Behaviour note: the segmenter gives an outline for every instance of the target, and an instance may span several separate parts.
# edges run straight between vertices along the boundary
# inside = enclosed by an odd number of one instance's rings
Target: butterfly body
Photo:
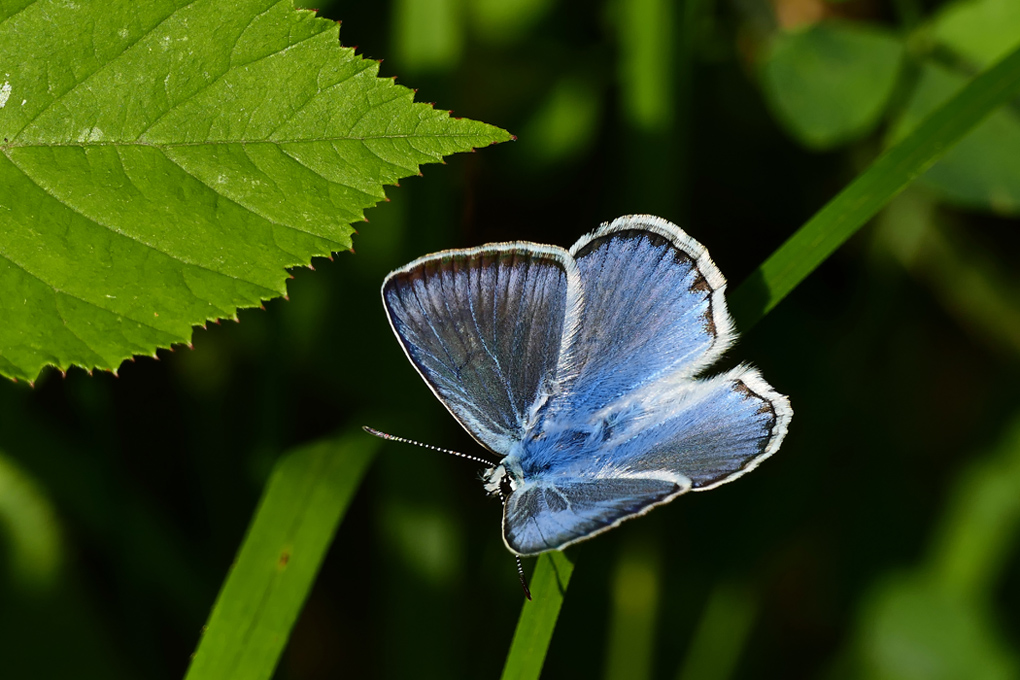
[[[744,474],[778,449],[793,413],[786,397],[775,392],[752,368],[741,366],[711,378],[699,377],[733,342],[735,335],[724,297],[725,280],[701,245],[662,218],[641,215],[618,218],[579,240],[570,250],[530,243],[498,244],[425,256],[390,274],[383,285],[384,304],[394,330],[410,360],[440,400],[480,444],[501,458],[483,477],[487,491],[504,497],[503,534],[507,547],[516,554],[529,555],[566,546],[598,534],[687,492],[712,488]]]

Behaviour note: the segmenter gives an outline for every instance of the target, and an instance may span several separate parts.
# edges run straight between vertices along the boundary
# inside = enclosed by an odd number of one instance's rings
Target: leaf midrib
[[[247,140],[243,139],[225,140],[204,140],[189,142],[148,142],[140,140],[93,142],[58,142],[52,143],[36,142],[23,144],[11,141],[0,143],[0,151],[5,153],[11,149],[50,148],[75,147],[86,148],[106,146],[117,147],[136,147],[169,148],[194,146],[239,145],[250,145],[265,144],[282,145],[304,143],[328,143],[340,141],[367,141],[377,139],[430,139],[443,138],[462,139],[477,138],[482,136],[476,133],[413,133],[409,134],[351,135],[299,138],[280,140]]]
[[[35,177],[8,157],[9,161],[30,181],[38,188],[60,204],[86,220],[90,223],[172,259],[184,265],[193,267],[274,293],[276,292],[260,283],[214,269],[205,265],[187,260],[176,254],[164,250],[133,235],[124,232],[114,226],[105,223],[83,212],[74,205],[53,194],[48,187],[38,182]],[[220,192],[215,192],[218,196],[233,203],[242,209],[257,215],[273,225],[292,229],[300,233],[317,236],[293,226],[278,223],[262,216]],[[21,264],[10,260],[55,291],[70,295],[71,294],[61,290],[41,277],[33,273]],[[208,187],[208,184],[202,181],[184,168],[179,169]],[[5,254],[5,259],[11,259]]]

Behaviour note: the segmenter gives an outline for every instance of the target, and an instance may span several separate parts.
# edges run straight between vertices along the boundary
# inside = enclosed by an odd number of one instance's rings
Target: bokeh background
[[[351,252],[294,272],[288,297],[195,333],[193,346],[124,365],[117,376],[47,372],[35,387],[0,382],[0,661],[3,677],[180,678],[275,459],[296,445],[363,423],[419,440],[470,452],[475,446],[421,382],[390,334],[377,291],[386,272],[432,250],[519,239],[568,245],[601,222],[628,213],[655,213],[676,222],[705,244],[728,279],[737,284],[879,153],[968,77],[1020,40],[1020,4],[1012,0],[608,0],[399,0],[320,4],[320,15],[342,21],[341,38],[437,106],[509,129],[519,140],[448,160],[388,191],[391,201],[369,211]],[[571,551],[576,568],[545,667],[548,678],[1020,678],[1020,229],[1020,108],[1003,110],[850,241],[739,342],[724,364],[751,361],[792,403],[796,414],[783,449],[752,475],[707,494],[690,495]],[[280,678],[481,678],[499,675],[522,601],[513,563],[499,537],[499,503],[483,494],[475,465],[424,450],[386,443],[342,525],[276,675]]]

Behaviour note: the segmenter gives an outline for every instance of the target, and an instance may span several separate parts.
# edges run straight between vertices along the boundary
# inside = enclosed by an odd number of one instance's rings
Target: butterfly
[[[655,216],[629,215],[601,225],[568,249],[525,242],[500,243],[430,254],[388,274],[382,286],[382,299],[392,328],[404,352],[439,400],[482,447],[498,457],[482,475],[486,491],[503,499],[502,534],[507,548],[518,557],[564,548],[597,535],[688,492],[709,490],[744,475],[778,450],[792,417],[791,404],[747,364],[707,378],[701,375],[736,339],[725,297],[726,281],[703,246],[674,224]]]

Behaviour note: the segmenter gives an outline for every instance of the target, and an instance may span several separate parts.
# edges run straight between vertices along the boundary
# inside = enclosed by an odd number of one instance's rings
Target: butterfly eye
[[[500,492],[502,496],[507,497],[515,490],[516,485],[514,484],[510,474],[504,468],[500,481]]]

